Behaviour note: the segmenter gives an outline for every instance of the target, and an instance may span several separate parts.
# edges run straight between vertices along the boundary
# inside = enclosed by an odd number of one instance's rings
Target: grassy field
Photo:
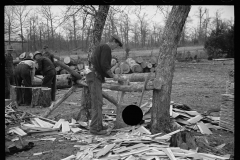
[[[233,61],[226,61],[222,62],[218,61],[211,61],[203,60],[202,62],[198,63],[177,62],[174,74],[172,87],[171,100],[177,103],[182,103],[187,105],[191,108],[201,113],[213,108],[220,108],[221,104],[221,94],[225,94],[225,88],[228,70],[233,69],[234,65]],[[58,160],[66,157],[72,154],[77,154],[78,149],[73,147],[77,142],[65,140],[61,142],[56,141],[52,142],[46,141],[38,141],[34,142],[36,146],[30,150],[5,158],[8,160],[16,160],[14,159],[22,160],[29,159],[33,160],[38,159],[45,159]],[[200,135],[207,138],[210,146],[215,147],[224,143],[227,144],[220,153],[221,155],[228,154],[234,155],[234,134],[232,133],[221,130],[212,130],[213,134],[208,136],[206,135]],[[64,102],[74,102],[78,105],[71,105],[64,103],[56,110],[53,113],[50,117],[56,120],[63,118],[69,120],[75,117],[78,112],[81,101],[81,90],[80,88]],[[125,103],[132,103],[138,101],[140,97],[140,93],[127,93],[124,99]],[[20,107],[21,110],[28,111],[37,114],[44,113],[46,109],[42,108],[38,108]],[[145,93],[142,104],[147,101],[152,97],[152,90]],[[32,156],[33,153],[42,152],[42,151],[53,150],[53,153],[47,153],[38,157]],[[104,101],[104,108],[116,108],[111,104],[105,100]],[[57,99],[68,90],[66,89],[57,91]],[[106,91],[116,98],[119,97],[119,93],[115,91]],[[219,113],[214,113],[213,116],[219,116]],[[203,149],[199,145],[199,153]]]
[[[198,58],[207,59],[207,56],[204,50],[203,46],[191,46],[189,47],[179,47],[177,50],[178,53],[181,53],[181,56],[184,58],[190,54],[190,56],[198,55],[200,57]],[[129,56],[129,57],[133,57],[133,58],[141,56],[141,57],[158,56],[159,52],[159,49],[153,49],[151,50],[131,50]],[[79,55],[81,58],[85,59],[87,58],[87,54],[82,51],[78,50],[71,52],[58,52],[56,55],[65,57],[70,55],[75,54]],[[121,58],[126,55],[124,50],[116,50],[118,51],[113,51],[112,55],[114,55],[120,58]]]

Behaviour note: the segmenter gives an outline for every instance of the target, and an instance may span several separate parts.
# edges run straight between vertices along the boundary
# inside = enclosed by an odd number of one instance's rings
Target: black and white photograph
[[[234,43],[235,9],[234,5],[46,5],[18,5],[4,5],[5,97],[5,160],[150,160],[234,160],[235,140],[234,131]]]

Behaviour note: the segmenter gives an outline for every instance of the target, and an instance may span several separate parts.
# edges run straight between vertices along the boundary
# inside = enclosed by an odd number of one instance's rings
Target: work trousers
[[[31,67],[26,64],[18,64],[16,68],[15,69],[15,78],[16,86],[21,86],[23,80],[23,85],[26,87],[32,87],[31,74]],[[26,89],[21,88],[17,88],[17,101],[18,105],[24,104],[29,105],[31,104],[32,94],[32,89],[30,88],[24,88]]]
[[[45,72],[43,76],[44,76],[42,84],[42,87],[46,87],[51,88],[51,97],[52,101],[55,101],[56,89],[56,73],[55,69],[52,69],[50,70],[46,72]]]
[[[103,129],[102,119],[102,107],[103,103],[102,90],[102,85],[101,80],[97,78],[95,73],[93,72],[87,73],[86,80],[89,88],[91,100],[91,116],[90,131],[99,131]]]
[[[9,72],[5,70],[5,99],[10,99],[10,85],[16,85],[14,75],[13,74],[9,74],[6,72]]]

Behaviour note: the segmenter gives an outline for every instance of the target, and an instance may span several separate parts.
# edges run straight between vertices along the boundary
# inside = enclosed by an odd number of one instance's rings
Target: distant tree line
[[[76,6],[64,6],[62,11],[58,14],[54,13],[52,6],[5,6],[5,17],[4,21],[5,28],[4,33],[8,38],[10,43],[11,35],[17,35],[21,38],[22,42],[27,42],[27,44],[22,46],[21,51],[35,51],[41,49],[44,45],[48,45],[50,49],[58,51],[69,51],[75,49],[86,51],[89,46],[92,31],[93,33],[94,20],[98,12],[98,6],[88,5],[78,5]],[[112,34],[117,34],[121,39],[125,45],[132,49],[151,49],[159,47],[165,24],[159,24],[149,19],[146,11],[142,7],[138,6],[131,7],[127,6],[111,6],[109,10],[106,22],[103,31],[101,44],[102,43],[106,42]],[[183,29],[180,40],[179,46],[196,45],[203,45],[209,37],[212,32],[219,21],[223,21],[220,16],[220,11],[217,11],[215,17],[209,17],[208,9],[199,6],[195,16],[199,19],[198,25],[193,27],[189,25],[192,21],[192,17],[188,17]],[[172,6],[156,6],[157,10],[156,16],[160,14],[164,15],[164,22],[166,22]],[[226,21],[227,25],[233,21]],[[134,20],[130,15],[135,16]]]

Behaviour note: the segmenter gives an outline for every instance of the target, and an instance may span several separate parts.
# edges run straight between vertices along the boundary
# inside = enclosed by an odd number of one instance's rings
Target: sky
[[[229,19],[227,20],[233,19],[234,21],[234,7],[232,4],[231,6],[225,5],[192,5],[188,16],[192,19],[192,22],[187,24],[189,28],[194,28],[198,25],[199,21],[199,20],[196,15],[197,13],[198,7],[201,6],[202,8],[206,8],[209,9],[209,17],[215,17],[215,14],[217,10],[220,10],[221,15],[221,19]],[[164,17],[161,11],[157,9],[157,6],[155,5],[142,5],[141,8],[141,13],[139,14],[143,15],[144,13],[148,14],[146,18],[148,22],[149,27],[151,27],[152,29],[153,23],[156,23],[163,26],[164,24],[164,20],[163,22]],[[60,15],[61,11],[63,11],[65,6],[58,5],[56,6],[52,6],[52,10],[56,15]],[[122,6],[121,9],[125,11],[129,10],[127,9],[133,10],[137,7],[133,5],[131,6],[127,5],[129,6]],[[128,14],[131,20],[131,22],[133,22],[137,21],[137,19],[136,15],[130,12],[129,14]],[[61,32],[63,31],[61,28],[57,28],[56,30],[57,32]],[[56,23],[55,27],[57,25]]]

